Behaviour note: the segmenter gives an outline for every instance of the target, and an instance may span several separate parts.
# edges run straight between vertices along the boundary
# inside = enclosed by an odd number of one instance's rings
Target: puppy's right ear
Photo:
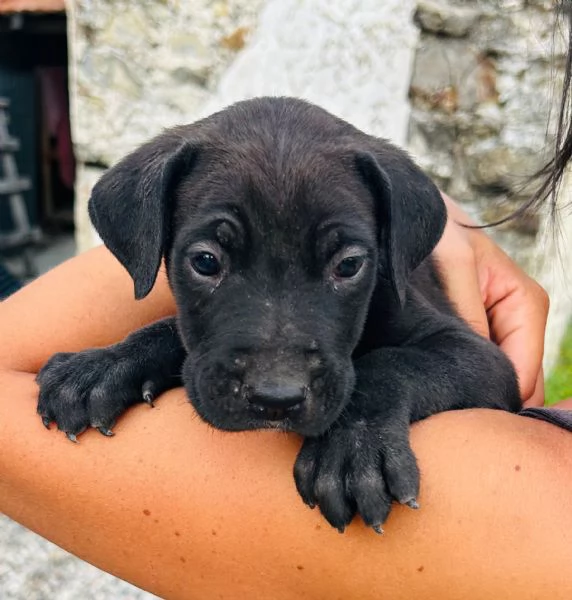
[[[157,137],[133,152],[104,174],[93,188],[88,207],[90,217],[98,233],[106,245],[126,269],[133,279],[136,299],[141,299],[149,293],[154,285],[164,252],[171,211],[171,198],[174,188],[182,173],[189,170],[196,154],[196,145],[186,138],[181,130],[172,130]]]
[[[354,159],[359,172],[370,189],[374,198],[380,234],[381,266],[384,277],[390,281],[396,301],[403,307],[405,300],[407,282],[411,273],[433,250],[442,236],[447,219],[446,207],[439,191],[433,183],[414,163],[405,152],[384,141],[373,138],[369,151],[358,151]]]

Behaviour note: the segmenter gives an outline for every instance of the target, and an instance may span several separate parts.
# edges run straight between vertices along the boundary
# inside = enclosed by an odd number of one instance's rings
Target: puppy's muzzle
[[[222,345],[213,352],[198,351],[199,358],[194,362],[192,354],[187,359],[183,368],[190,398],[200,416],[207,422],[220,429],[234,431],[270,428],[296,432],[302,435],[320,435],[337,417],[348,399],[354,382],[353,370],[350,361],[338,361],[315,348],[308,350],[297,347],[281,348],[254,347],[241,344],[230,350]]]

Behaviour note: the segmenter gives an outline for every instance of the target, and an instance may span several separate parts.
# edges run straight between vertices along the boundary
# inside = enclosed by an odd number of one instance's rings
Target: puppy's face
[[[447,217],[439,192],[403,152],[382,140],[368,136],[316,106],[290,98],[260,98],[235,105],[196,124],[170,130],[141,147],[104,174],[93,190],[88,209],[101,238],[134,278],[136,298],[143,298],[152,289],[161,261],[165,261],[179,311],[180,332],[188,353],[183,375],[191,400],[202,417],[216,427],[231,430],[273,427],[315,436],[325,431],[349,402],[354,382],[351,356],[359,341],[374,288],[382,286],[397,309],[404,303],[408,275],[430,252],[440,237]]]
[[[351,355],[360,337],[376,277],[378,245],[373,201],[364,184],[344,167],[340,156],[326,156],[312,147],[312,152],[294,151],[278,160],[259,161],[257,149],[231,147],[222,154],[204,149],[193,166],[193,172],[177,186],[171,250],[167,267],[178,307],[180,329],[188,354],[183,375],[191,401],[204,419],[220,429],[237,430],[274,427],[307,435],[319,435],[337,418],[348,400],[354,383]]]

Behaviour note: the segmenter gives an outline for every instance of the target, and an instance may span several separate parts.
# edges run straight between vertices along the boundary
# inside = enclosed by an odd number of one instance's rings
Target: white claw
[[[155,397],[154,392],[153,393],[154,387],[153,382],[147,380],[142,387],[142,395],[144,402],[148,404],[152,409],[154,406],[153,401]]]

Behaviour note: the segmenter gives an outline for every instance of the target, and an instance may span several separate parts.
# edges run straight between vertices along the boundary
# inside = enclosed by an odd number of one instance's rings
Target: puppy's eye
[[[355,277],[361,270],[365,261],[365,256],[351,256],[345,258],[338,263],[334,270],[335,277],[342,279],[347,279]]]
[[[193,269],[200,275],[207,277],[212,277],[218,275],[222,269],[219,261],[211,252],[201,252],[192,256],[190,260]]]

